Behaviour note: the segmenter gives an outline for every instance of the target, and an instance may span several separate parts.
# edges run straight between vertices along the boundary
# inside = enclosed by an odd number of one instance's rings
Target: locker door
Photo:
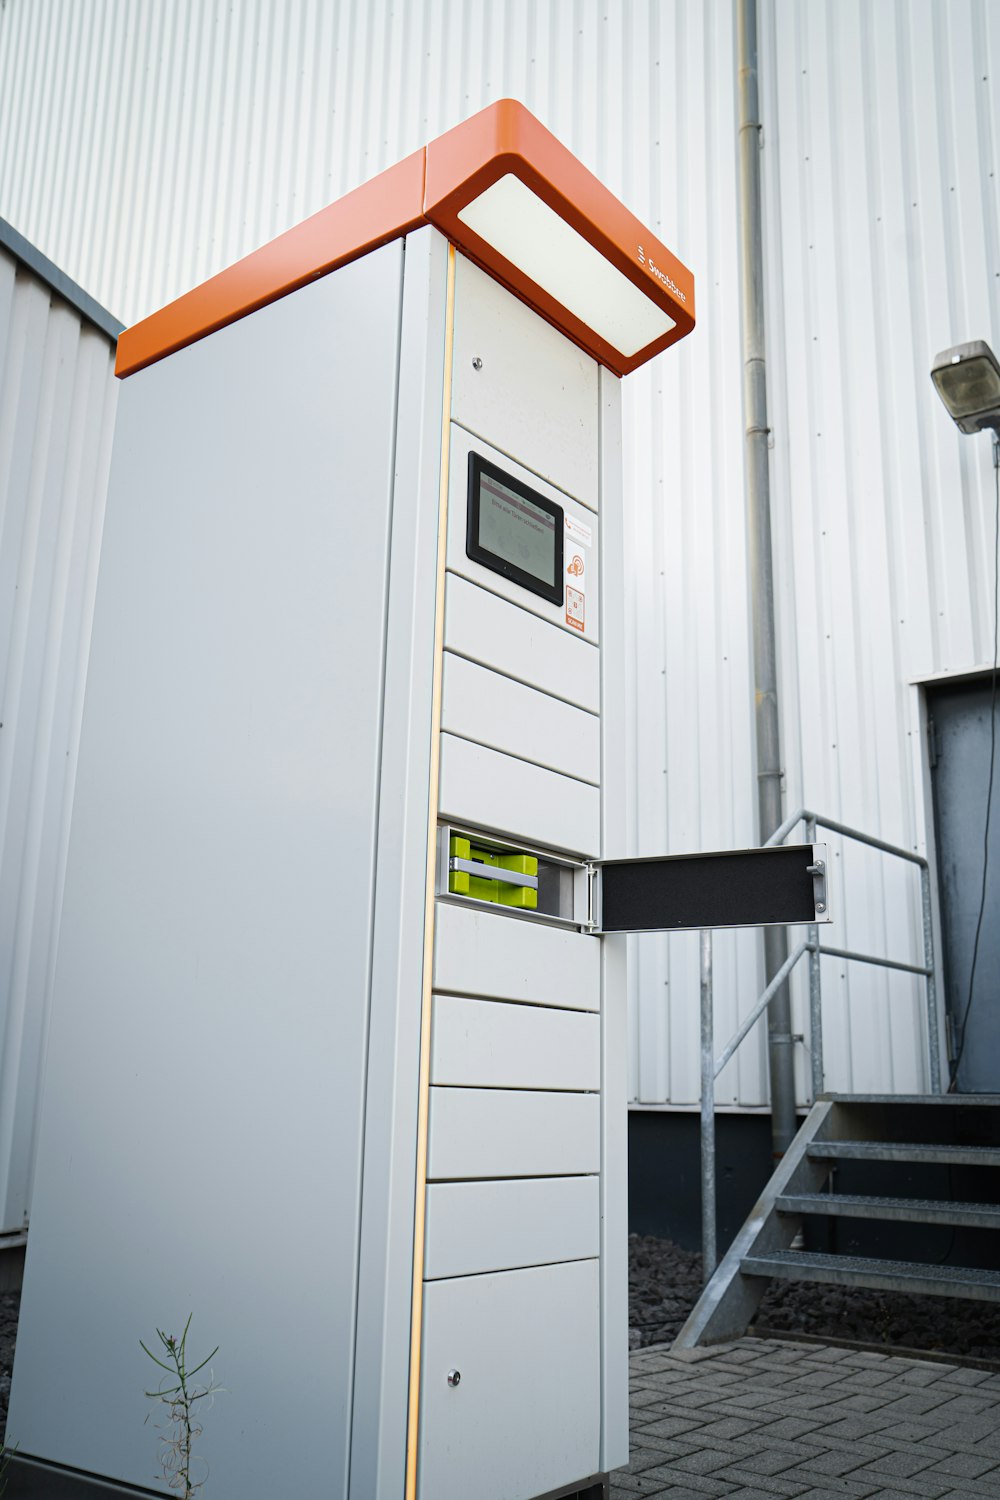
[[[600,1459],[599,1310],[598,1263],[596,1259],[427,1283],[425,1293],[419,1480],[419,1500],[531,1500],[551,1489],[596,1475]]]

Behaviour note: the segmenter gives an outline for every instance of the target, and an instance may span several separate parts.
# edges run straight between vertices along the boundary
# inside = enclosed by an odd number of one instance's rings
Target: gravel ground
[[[0,1440],[5,1432],[9,1397],[20,1300],[20,1292],[0,1293]]]
[[[1000,1307],[980,1302],[885,1293],[817,1284],[773,1282],[765,1295],[754,1326],[757,1333],[791,1333],[988,1361],[1000,1364]],[[629,1237],[630,1348],[672,1341],[696,1301],[702,1286],[700,1254],[682,1250],[670,1241],[635,1234]]]

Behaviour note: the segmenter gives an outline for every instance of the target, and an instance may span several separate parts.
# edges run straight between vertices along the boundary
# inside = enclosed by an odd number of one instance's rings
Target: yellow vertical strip
[[[416,1165],[416,1181],[405,1500],[416,1500],[418,1435],[419,1428],[428,1125],[438,808],[439,802],[440,744],[446,559],[455,288],[455,248],[449,244],[448,255],[437,560],[433,662],[429,788],[422,987]]]

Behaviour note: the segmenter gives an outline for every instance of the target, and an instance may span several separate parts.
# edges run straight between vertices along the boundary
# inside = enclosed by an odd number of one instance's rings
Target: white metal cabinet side
[[[597,363],[462,255],[457,264],[453,416],[465,428],[571,494],[595,511],[598,502]]]
[[[429,227],[408,236],[405,242],[398,404],[395,448],[375,904],[364,1145],[363,1189],[350,1474],[350,1500],[397,1500],[404,1488],[414,1220],[413,1142],[416,1132],[431,716],[431,692],[447,259],[445,239]]]
[[[302,1493],[346,1493],[353,1349],[386,583],[403,247],[394,244],[320,279],[133,376],[123,385],[102,553],[39,1145],[36,1191],[10,1413],[23,1452],[96,1474],[147,1486],[156,1462],[143,1391],[150,1381],[137,1342],[160,1326],[177,1332],[191,1312],[193,1348],[221,1347],[214,1373],[239,1395],[217,1401],[211,1423],[212,1481],[222,1492],[262,1500],[284,1490],[291,1453]],[[295,1225],[295,1274],[276,1277],[269,1214]],[[337,348],[352,350],[349,367],[332,357]]]
[[[426,1284],[420,1443],[420,1500],[469,1500],[485,1492],[511,1500],[526,1500],[597,1472],[600,1449],[598,1282],[597,1261],[583,1261]],[[448,1385],[448,1372],[460,1371],[460,1384]]]
[[[515,1179],[431,1184],[428,1189],[425,1273],[430,1280],[595,1257],[599,1254],[600,1199],[597,1175],[561,1178]]]
[[[600,710],[599,651],[587,641],[544,621],[534,614],[454,574],[448,574],[446,592],[445,648],[595,714]]]

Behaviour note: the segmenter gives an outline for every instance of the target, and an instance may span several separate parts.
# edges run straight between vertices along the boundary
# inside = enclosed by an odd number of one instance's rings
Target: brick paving
[[[1000,1374],[947,1364],[811,1344],[748,1338],[706,1349],[672,1352],[667,1345],[643,1349],[630,1356],[631,1461],[611,1477],[612,1500],[703,1500],[712,1496],[737,1500],[867,1500],[1000,1500]]]

